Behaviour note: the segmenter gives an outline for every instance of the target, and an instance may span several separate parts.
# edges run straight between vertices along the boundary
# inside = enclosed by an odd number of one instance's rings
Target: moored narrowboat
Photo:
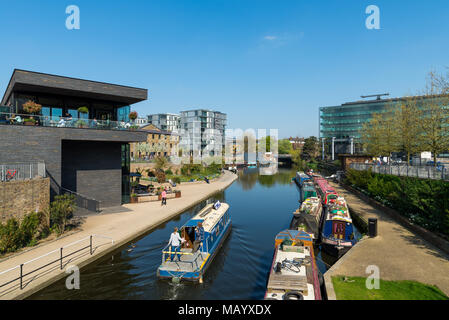
[[[300,188],[302,188],[305,181],[310,181],[312,178],[307,174],[301,171],[296,173],[296,182]]]
[[[267,300],[322,300],[320,285],[322,278],[316,265],[313,247],[313,239],[309,234],[303,231],[295,230],[284,230],[277,235],[275,239],[275,248],[274,255],[267,284],[267,288],[264,299]]]
[[[317,192],[313,182],[309,180],[303,183],[302,187],[300,187],[300,202],[302,202],[309,198],[314,197],[318,197]]]
[[[327,180],[325,178],[321,177],[315,177],[313,178],[316,188],[316,189],[322,201],[323,205],[327,205],[328,204],[330,200],[336,200],[338,196],[337,192],[333,187],[329,185]]]
[[[337,199],[330,200],[325,209],[321,235],[321,245],[323,250],[330,254],[339,258],[347,252],[356,242],[353,223],[345,199],[342,197],[337,197]]]
[[[294,212],[292,222],[289,228],[296,230],[299,228],[307,232],[312,234],[314,241],[319,240],[320,230],[320,225],[322,217],[322,213],[323,209],[320,198],[316,197],[310,197],[305,200],[301,205],[299,209]]]
[[[157,277],[178,280],[202,281],[202,278],[207,269],[211,264],[213,259],[221,247],[226,238],[229,234],[231,229],[231,219],[228,211],[229,205],[225,203],[218,202],[207,205],[196,215],[180,228],[179,233],[184,241],[179,252],[175,252],[171,246],[167,245],[162,251],[162,262],[157,271]],[[202,224],[203,234],[201,242],[197,249],[194,245],[198,233],[196,230],[200,222]]]

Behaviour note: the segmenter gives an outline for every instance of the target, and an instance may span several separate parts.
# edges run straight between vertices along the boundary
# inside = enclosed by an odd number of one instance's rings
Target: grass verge
[[[366,284],[366,278],[360,277],[355,277],[333,276],[332,280],[337,300],[449,300],[449,297],[445,295],[442,291],[435,286],[428,285],[414,281],[392,281],[380,280],[380,289],[367,289]]]

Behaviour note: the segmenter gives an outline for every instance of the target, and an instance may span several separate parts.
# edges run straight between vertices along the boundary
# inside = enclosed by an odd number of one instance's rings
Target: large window
[[[124,122],[129,122],[129,120],[130,106],[122,106],[124,107],[117,108],[117,121]]]

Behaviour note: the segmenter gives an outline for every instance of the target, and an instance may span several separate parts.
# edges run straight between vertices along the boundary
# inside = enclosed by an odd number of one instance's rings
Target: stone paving
[[[350,208],[358,213],[366,220],[373,218],[378,218],[378,236],[374,238],[366,237],[355,246],[325,273],[326,285],[329,299],[335,299],[330,277],[334,275],[357,276],[367,277],[366,268],[370,265],[378,266],[380,271],[380,278],[384,280],[414,280],[419,282],[436,286],[449,296],[449,256],[440,250],[391,219],[387,214],[373,207],[362,200],[355,195],[335,184],[331,183],[338,193],[345,198]]]
[[[20,269],[19,265],[43,255],[47,256],[23,265],[23,290],[20,290],[18,279],[5,286],[0,287],[0,299],[23,299],[50,284],[69,275],[64,272],[71,265],[75,265],[80,268],[105,255],[143,234],[178,215],[190,207],[206,199],[215,193],[224,190],[237,179],[237,175],[227,171],[221,177],[210,183],[180,184],[176,189],[181,190],[181,198],[167,199],[167,206],[161,206],[160,202],[150,202],[124,205],[121,209],[107,214],[93,215],[86,217],[80,231],[14,255],[0,262],[0,285],[19,277]],[[63,250],[63,255],[82,249],[78,253],[63,259],[62,270],[59,262],[54,263],[36,272],[26,275],[32,270],[59,259],[60,255],[60,248],[77,241],[81,241]],[[90,245],[90,237],[93,233],[100,236],[93,236],[93,253],[91,256],[89,248],[81,249]],[[14,267],[14,269],[2,274],[2,273]]]

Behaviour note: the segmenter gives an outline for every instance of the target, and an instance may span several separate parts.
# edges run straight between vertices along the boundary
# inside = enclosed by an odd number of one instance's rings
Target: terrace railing
[[[348,166],[351,168],[360,171],[367,170],[371,169],[373,173],[387,174],[399,176],[413,177],[417,178],[439,180],[445,180],[449,181],[449,168],[442,166],[435,167],[433,166],[413,166],[397,164],[396,165],[386,164],[378,165],[380,164],[352,163]]]
[[[0,125],[17,125],[40,126],[46,127],[69,128],[79,128],[103,130],[137,130],[139,126],[130,122],[106,120],[98,120],[94,119],[48,116],[11,113],[0,113]]]
[[[0,182],[4,182],[24,180],[29,180],[33,179],[37,177],[46,177],[46,168],[44,162],[35,162],[31,163],[10,163],[0,164]]]

